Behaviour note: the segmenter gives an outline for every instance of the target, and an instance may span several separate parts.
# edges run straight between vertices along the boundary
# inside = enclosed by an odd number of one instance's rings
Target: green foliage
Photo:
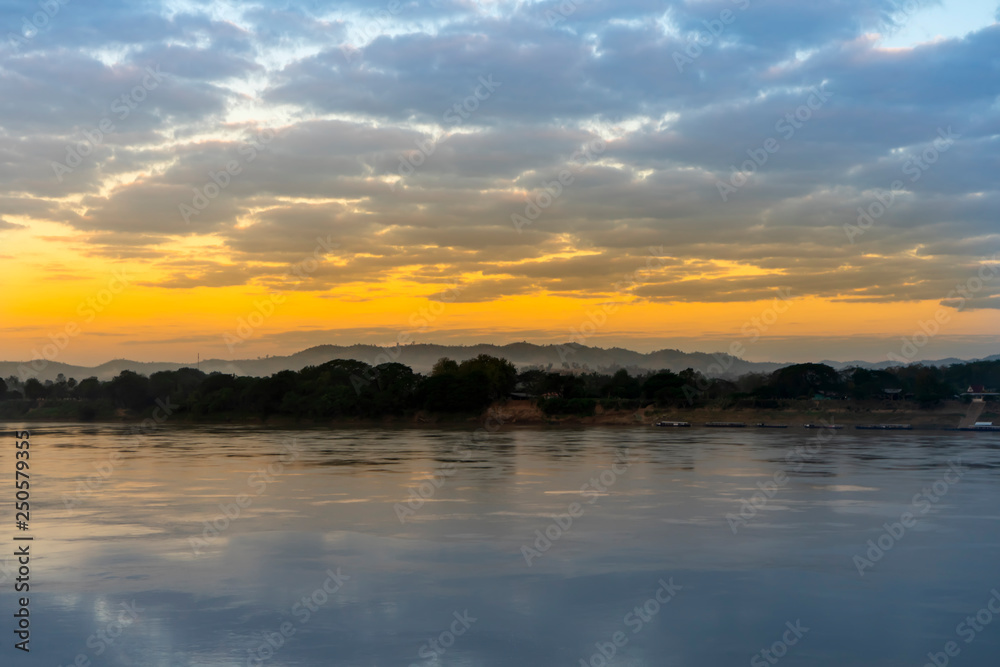
[[[102,396],[102,383],[95,377],[91,377],[83,380],[78,384],[74,391],[75,398],[89,400],[96,400]]]
[[[153,398],[150,391],[150,379],[131,371],[125,370],[110,381],[109,391],[110,395],[120,407],[138,412],[153,404]]]
[[[506,398],[517,386],[518,375],[515,367],[507,360],[483,354],[459,364],[444,357],[434,365],[431,376],[423,379],[419,386],[419,392],[423,397],[423,408],[434,411],[474,412],[482,410],[493,401]]]
[[[617,411],[628,410],[638,410],[644,406],[645,402],[639,399],[609,398],[602,398],[597,401],[597,405],[606,410],[613,410]]]
[[[155,373],[149,378],[127,370],[110,380],[61,378],[58,382],[9,378],[0,384],[0,417],[11,420],[26,416],[89,420],[113,418],[121,408],[136,416],[149,416],[168,402],[176,413],[202,418],[279,416],[295,419],[375,418],[426,409],[437,412],[475,413],[517,391],[539,398],[539,405],[546,414],[592,415],[599,404],[606,409],[636,409],[651,402],[663,407],[727,406],[778,407],[785,401],[822,395],[860,400],[889,400],[886,389],[899,390],[895,396],[916,400],[927,406],[961,395],[969,385],[1000,386],[1000,360],[939,367],[912,365],[881,370],[851,368],[838,372],[825,364],[796,364],[769,374],[749,374],[736,381],[706,377],[694,369],[645,373],[620,369],[611,375],[594,372],[557,373],[536,368],[518,373],[510,361],[485,354],[462,362],[440,359],[430,376],[422,376],[403,364],[387,363],[374,367],[355,360],[336,360],[297,371],[281,371],[269,377],[242,377],[218,372],[209,374],[190,368]]]
[[[7,420],[15,420],[25,417],[36,401],[25,399],[16,399],[8,397],[7,400],[0,401],[0,419]]]
[[[153,396],[158,397],[172,396],[178,397],[192,394],[202,383],[207,375],[199,370],[185,367],[174,371],[170,371],[153,373],[149,379],[149,390]]]
[[[630,377],[627,369],[620,369],[611,377],[610,381],[606,383],[602,389],[602,395],[611,398],[629,398],[634,399],[639,398],[643,390],[643,383],[637,378]]]
[[[856,399],[879,399],[887,397],[886,390],[901,389],[900,380],[893,374],[884,370],[871,370],[859,368],[854,368],[842,373],[845,378],[849,395]]]
[[[48,394],[48,390],[40,381],[35,378],[31,378],[26,381],[24,386],[26,398],[34,400],[45,398]]]
[[[431,375],[436,376],[452,374],[457,374],[459,366],[458,363],[446,357],[443,357],[434,364]]]
[[[819,393],[842,394],[846,387],[835,369],[825,364],[806,363],[797,364],[779,369],[772,374],[769,385],[772,390],[772,395],[766,397],[791,398],[811,398]]]
[[[459,376],[471,377],[477,374],[482,374],[486,381],[488,395],[491,400],[495,400],[506,397],[516,387],[517,372],[515,366],[508,360],[483,354],[460,363],[457,371]]]
[[[538,404],[540,409],[548,416],[566,415],[591,416],[595,414],[597,403],[596,399],[588,398],[550,398],[539,400]]]
[[[548,373],[539,369],[529,369],[518,374],[515,386],[515,391],[529,394],[530,395],[541,395],[544,391],[544,386]]]
[[[687,400],[683,389],[688,383],[679,375],[668,370],[664,370],[649,376],[642,385],[642,395],[660,405],[679,405]]]

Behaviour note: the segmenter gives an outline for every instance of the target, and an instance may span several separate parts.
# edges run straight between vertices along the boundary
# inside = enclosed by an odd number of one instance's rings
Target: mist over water
[[[1000,652],[1000,616],[974,619],[1000,587],[1000,437],[990,433],[880,433],[787,431],[618,428],[500,430],[473,444],[473,429],[278,429],[163,426],[137,438],[123,425],[36,424],[32,426],[32,650],[21,665],[70,665],[81,653],[96,665],[214,666],[247,665],[539,665],[807,665],[922,666],[953,641],[958,652],[948,664],[993,667]],[[13,447],[0,448],[0,470],[13,469]],[[13,558],[0,561],[6,594]],[[9,440],[24,425],[6,424]]]

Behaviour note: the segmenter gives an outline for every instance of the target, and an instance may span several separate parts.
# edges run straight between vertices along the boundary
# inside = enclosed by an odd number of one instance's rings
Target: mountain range
[[[483,344],[466,346],[423,344],[389,347],[366,345],[343,346],[320,345],[290,355],[236,360],[209,359],[198,362],[197,367],[206,373],[219,372],[240,375],[265,376],[284,370],[298,370],[336,359],[354,359],[374,365],[389,362],[400,362],[420,373],[429,373],[435,362],[445,356],[458,362],[483,354],[506,358],[521,370],[531,367],[555,370],[612,372],[621,368],[631,371],[669,370],[677,372],[691,367],[709,376],[734,378],[752,372],[767,373],[792,364],[773,362],[750,362],[725,353],[688,353],[672,349],[643,353],[621,348],[590,347],[574,343],[559,345],[542,345],[523,342],[504,345]],[[18,376],[24,379],[35,377],[41,380],[55,380],[59,374],[79,380],[91,376],[105,381],[127,370],[147,375],[160,371],[196,366],[192,363],[162,362],[145,362],[117,359],[92,367],[71,365],[56,361],[36,360],[32,362],[0,361],[0,377]],[[899,365],[894,362],[836,361],[825,360],[821,362],[837,369],[849,367],[879,369]],[[954,358],[920,362],[926,365],[944,366],[971,361]],[[999,353],[981,360],[991,361],[1000,359]]]

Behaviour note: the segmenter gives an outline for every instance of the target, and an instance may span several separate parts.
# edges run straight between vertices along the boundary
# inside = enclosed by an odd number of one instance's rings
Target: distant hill
[[[400,362],[425,375],[440,358],[447,357],[459,362],[483,354],[507,358],[519,368],[536,367],[553,370],[596,371],[608,372],[623,368],[633,371],[668,369],[677,372],[691,367],[711,377],[737,377],[751,372],[769,373],[792,363],[749,362],[725,353],[690,353],[669,349],[646,353],[619,348],[599,348],[570,343],[562,345],[540,345],[524,342],[499,346],[487,344],[464,346],[421,344],[384,348],[371,345],[336,346],[324,345],[310,348],[291,355],[230,361],[215,359],[201,361],[199,368],[208,373],[216,371],[240,375],[265,376],[284,370],[298,370],[336,359],[353,359],[375,365],[389,361]],[[175,370],[193,364],[165,362],[140,362],[116,359],[94,367],[77,366],[56,362],[34,362],[39,371],[28,376],[54,381],[59,373],[79,380],[92,376],[104,380],[115,377],[124,369],[147,375],[164,370]],[[822,361],[837,369],[855,366],[872,369],[888,368],[897,364],[887,361],[874,363],[858,361],[846,362]],[[31,362],[12,362],[0,362],[0,377],[19,376],[20,366],[30,367]],[[923,364],[943,366],[968,361],[950,358]],[[984,360],[1000,360],[1000,355],[994,355]]]
[[[818,363],[825,364],[839,370],[845,368],[855,367],[878,370],[899,366],[898,362],[888,361],[873,362],[857,361],[849,361],[845,362],[825,360]],[[972,362],[973,361],[995,361],[1000,360],[1000,354],[976,359],[961,359],[952,357],[938,360],[915,362],[928,366],[934,366],[941,367]]]

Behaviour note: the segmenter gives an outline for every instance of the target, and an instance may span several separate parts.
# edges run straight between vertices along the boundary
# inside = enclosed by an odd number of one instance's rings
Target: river
[[[371,428],[303,429],[161,425],[136,433],[125,424],[4,424],[0,503],[13,510],[14,431],[30,429],[31,518],[29,531],[16,531],[11,510],[0,541],[30,534],[30,655],[14,650],[16,556],[0,557],[2,664],[47,665],[268,666],[625,666],[844,665],[995,667],[1000,656],[1000,612],[1000,543],[1000,433],[615,428],[452,430]]]

